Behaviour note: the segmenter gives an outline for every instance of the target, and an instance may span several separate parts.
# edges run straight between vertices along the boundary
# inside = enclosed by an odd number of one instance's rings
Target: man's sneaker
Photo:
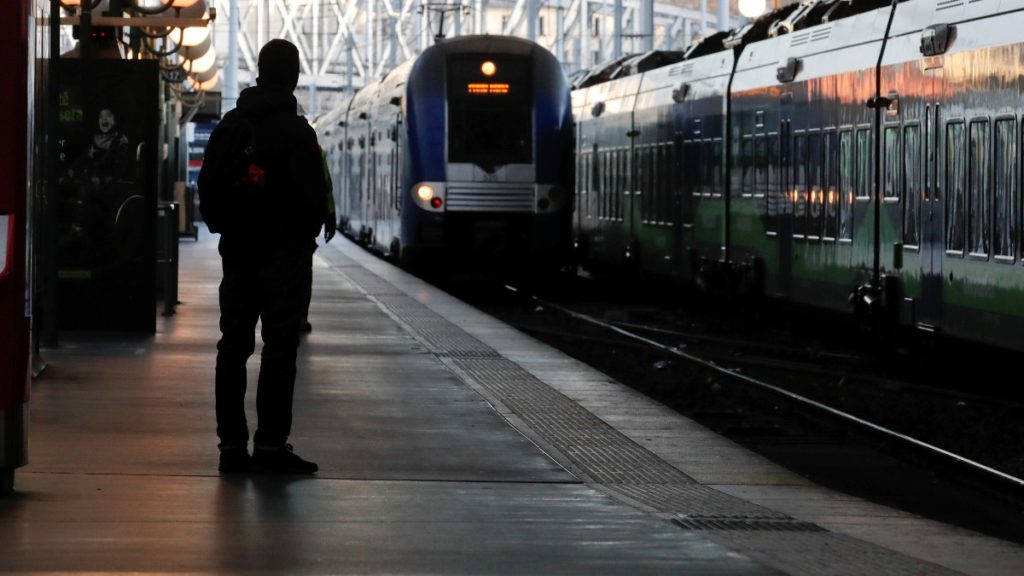
[[[225,473],[240,473],[249,472],[251,465],[251,458],[245,448],[227,448],[220,451],[220,456],[219,471]]]
[[[318,465],[303,459],[294,453],[292,445],[287,444],[279,448],[258,447],[254,449],[252,460],[252,469],[257,472],[277,474],[312,474],[318,471]]]

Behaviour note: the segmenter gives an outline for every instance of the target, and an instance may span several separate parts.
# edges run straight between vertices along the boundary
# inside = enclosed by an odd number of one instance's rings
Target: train
[[[805,0],[764,15],[738,29],[714,34],[678,53],[648,53],[623,58],[576,75],[572,93],[576,144],[573,249],[581,267],[616,274],[635,273],[694,285],[707,294],[763,297],[855,316],[875,329],[940,335],[1004,349],[1024,350],[1024,251],[1021,144],[1024,105],[1024,0]]]
[[[573,132],[570,86],[561,66],[552,54],[532,41],[506,36],[468,36],[442,40],[349,97],[336,108],[314,119],[332,181],[341,230],[370,248],[410,268],[427,269],[465,263],[468,270],[490,261],[532,270],[556,269],[564,263],[571,233]]]

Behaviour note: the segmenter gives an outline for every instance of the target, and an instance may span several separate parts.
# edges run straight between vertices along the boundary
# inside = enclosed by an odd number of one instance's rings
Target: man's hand
[[[332,221],[327,221],[324,225],[324,237],[325,243],[329,243],[332,240],[336,233],[336,224]]]

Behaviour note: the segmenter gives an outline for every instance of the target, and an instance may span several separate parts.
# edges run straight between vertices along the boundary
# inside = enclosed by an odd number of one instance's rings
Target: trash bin
[[[158,202],[157,227],[158,232],[157,245],[157,262],[158,278],[157,289],[158,295],[163,301],[163,316],[174,316],[177,303],[178,273],[178,248],[179,206],[177,202]]]

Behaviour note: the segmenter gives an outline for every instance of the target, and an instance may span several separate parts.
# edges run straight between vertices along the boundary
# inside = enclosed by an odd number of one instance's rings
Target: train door
[[[921,275],[922,283],[921,300],[917,316],[918,324],[925,327],[938,327],[941,321],[942,277],[942,264],[944,256],[944,214],[942,198],[943,180],[942,168],[946,163],[939,160],[945,135],[941,121],[941,107],[937,102],[925,106],[925,184],[921,210],[922,227],[921,234]],[[937,93],[927,89],[925,93]],[[933,76],[932,81],[938,82]]]
[[[671,192],[672,202],[672,219],[676,231],[674,239],[676,260],[683,266],[689,266],[689,259],[684,257],[693,244],[693,222],[692,191],[685,180],[683,151],[684,147],[684,132],[678,128],[673,134],[670,169],[672,173],[670,180],[673,184]],[[687,269],[678,271],[685,277],[690,277],[693,273]]]
[[[792,127],[794,106],[792,93],[787,92],[780,96],[779,115],[779,188],[773,192],[781,196],[776,203],[777,229],[776,239],[777,245],[777,266],[778,274],[776,288],[780,296],[788,298],[791,294],[793,254],[793,209],[792,194],[795,189],[794,168],[798,164],[793,162],[792,150],[793,146],[793,136]]]
[[[401,152],[402,150],[402,140],[401,135],[403,124],[403,117],[400,111],[396,116],[393,134],[394,144],[392,155],[392,205],[396,218],[401,212],[402,194],[403,184],[401,181],[402,169],[401,163],[403,159]]]
[[[390,216],[390,244],[389,249],[392,257],[397,257],[396,249],[401,249],[398,245],[401,226],[400,222],[401,216],[404,185],[402,181],[402,139],[403,115],[399,111],[396,116],[392,132],[392,139],[391,178],[389,210]]]
[[[377,167],[378,162],[376,140],[374,136],[374,124],[368,121],[366,138],[367,146],[365,158],[366,166],[362,209],[366,225],[365,242],[372,247],[376,213],[375,215],[373,208],[376,189]]]
[[[640,184],[643,180],[643,176],[637,172],[643,164],[637,156],[638,152],[637,140],[640,134],[637,129],[635,111],[631,111],[629,117],[627,161],[629,165],[625,173],[627,180],[624,187],[626,191],[624,195],[624,216],[625,220],[623,228],[625,244],[625,254],[627,259],[633,258],[637,244],[637,221],[641,216],[641,207],[643,190]]]

